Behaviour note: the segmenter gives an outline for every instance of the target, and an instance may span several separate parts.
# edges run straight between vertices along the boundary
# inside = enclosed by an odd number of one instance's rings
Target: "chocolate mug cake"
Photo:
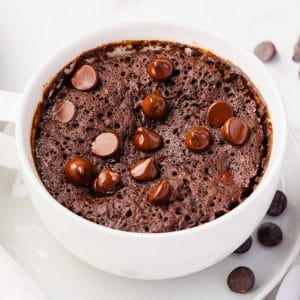
[[[34,160],[40,177],[47,190],[60,203],[78,215],[96,223],[116,229],[135,232],[169,232],[193,227],[213,220],[232,210],[250,195],[261,179],[267,166],[271,145],[272,127],[268,117],[267,107],[248,78],[236,66],[205,50],[177,43],[154,41],[132,41],[105,45],[82,54],[60,71],[47,87],[34,121],[32,139]]]

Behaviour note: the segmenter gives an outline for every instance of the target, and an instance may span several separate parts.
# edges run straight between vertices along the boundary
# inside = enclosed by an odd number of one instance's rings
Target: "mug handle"
[[[15,124],[19,114],[19,108],[21,103],[22,95],[21,93],[9,92],[0,90],[0,121],[10,122]],[[0,132],[0,166],[2,166],[13,169],[19,169],[19,161],[17,153],[15,138],[5,133]]]

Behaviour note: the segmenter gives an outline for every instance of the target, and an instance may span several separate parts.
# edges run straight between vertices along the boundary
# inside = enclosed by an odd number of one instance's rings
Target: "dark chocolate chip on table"
[[[254,53],[261,61],[266,62],[270,61],[275,55],[277,52],[277,51],[274,44],[272,42],[268,41],[263,41],[256,46],[254,50]]]
[[[141,108],[143,113],[146,118],[154,120],[163,120],[167,117],[169,110],[168,105],[165,99],[160,94],[154,93],[146,96],[143,100],[141,104]]]
[[[230,272],[227,278],[227,284],[230,290],[237,293],[241,293],[243,294],[248,292],[254,287],[255,283],[255,275],[253,271],[249,268],[245,266],[239,266]]]
[[[134,145],[140,150],[145,152],[150,151],[157,149],[161,146],[162,142],[162,140],[161,136],[154,131],[143,127],[139,127],[136,131],[134,138]]]
[[[188,149],[193,152],[199,153],[206,150],[210,145],[212,141],[211,133],[210,132],[207,128],[203,127],[195,127],[188,132],[186,136],[185,143]]]
[[[209,125],[213,127],[221,127],[229,118],[233,116],[233,110],[230,104],[229,105],[226,101],[220,100],[219,100],[210,105],[207,111],[207,117]]]
[[[147,71],[149,75],[152,79],[160,81],[163,80],[170,78],[173,72],[173,66],[170,60],[169,60],[165,58],[159,58],[161,59],[156,59],[150,62],[147,67]]]
[[[273,247],[277,245],[281,242],[283,238],[283,234],[281,228],[277,225],[273,223],[269,222],[264,222],[266,223],[261,224],[258,229],[257,234],[258,241],[263,245],[267,247]]]
[[[156,205],[165,204],[175,199],[175,193],[170,183],[167,179],[161,179],[151,190],[149,194],[149,198],[148,199],[151,204]]]
[[[229,143],[233,145],[243,145],[246,141],[249,135],[249,129],[246,123],[241,119],[237,117],[232,117],[227,120],[222,128],[221,132],[224,139]]]
[[[278,216],[283,213],[283,212],[287,206],[287,198],[285,194],[281,191],[277,190],[274,196],[271,204],[267,212],[268,215],[273,216]]]
[[[74,88],[81,91],[88,91],[95,88],[97,85],[99,81],[99,77],[98,73],[92,66],[88,65],[83,65],[77,70],[76,70],[71,79],[71,82]]]
[[[119,150],[120,146],[120,141],[119,137],[117,133],[108,131],[109,132],[104,132],[98,135],[92,144],[92,152],[97,155],[101,157],[107,157],[113,155]]]
[[[93,183],[92,188],[92,189],[95,194],[106,194],[109,192],[111,192],[120,181],[121,177],[120,173],[116,172],[111,171],[113,170],[108,169],[104,169],[98,174]]]
[[[241,254],[245,253],[251,248],[253,240],[251,236],[248,239],[235,250],[234,253]]]
[[[54,105],[53,110],[53,112],[58,120],[63,123],[66,123],[72,120],[75,114],[75,106],[72,102],[68,101],[61,101],[63,102],[58,102]]]
[[[65,175],[68,181],[74,185],[77,186],[84,186],[91,183],[94,178],[96,173],[96,169],[94,165],[88,160],[83,158],[77,157],[74,158],[68,161],[65,167]]]
[[[295,62],[300,62],[300,37],[295,45],[293,50],[294,50],[292,58]]]
[[[130,170],[130,174],[135,180],[140,181],[150,181],[158,177],[159,173],[159,169],[156,163],[156,161],[155,157],[149,157],[149,158],[142,160],[138,161]]]

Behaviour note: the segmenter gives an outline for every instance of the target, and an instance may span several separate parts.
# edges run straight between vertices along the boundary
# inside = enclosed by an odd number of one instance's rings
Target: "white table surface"
[[[220,1],[214,0],[150,0],[87,0],[83,1],[51,0],[0,0],[0,89],[14,91],[22,91],[26,83],[37,66],[54,50],[62,46],[69,41],[89,30],[107,23],[127,19],[164,19],[198,24],[222,34],[251,50],[259,42],[266,39],[274,41],[279,53],[276,59],[270,63],[266,64],[267,69],[278,85],[282,93],[285,102],[290,127],[300,133],[300,81],[298,75],[300,65],[291,60],[294,45],[300,33],[300,0],[253,0],[249,1],[233,0]]]

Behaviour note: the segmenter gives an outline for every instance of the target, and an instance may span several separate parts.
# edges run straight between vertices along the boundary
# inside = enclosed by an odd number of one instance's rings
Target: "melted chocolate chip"
[[[88,91],[95,88],[99,81],[99,76],[97,72],[92,66],[88,65],[82,65],[73,75],[71,79],[71,82],[74,88],[81,91]]]
[[[266,62],[270,61],[275,55],[277,52],[277,51],[274,44],[272,42],[268,41],[263,41],[256,46],[254,50],[254,53],[261,61]]]
[[[119,150],[120,146],[120,141],[119,137],[116,133],[112,132],[104,132],[99,135],[96,138],[92,144],[92,152],[97,155],[103,157],[107,157],[113,155]]]
[[[208,123],[213,127],[221,127],[229,118],[233,116],[233,110],[231,106],[225,101],[217,101],[210,105],[208,109],[207,114]]]
[[[257,237],[260,243],[265,246],[268,247],[273,247],[277,245],[281,242],[283,238],[283,234],[281,228],[277,225],[273,223],[269,222],[264,222],[266,223],[261,224],[257,232]]]
[[[158,167],[156,163],[156,159],[153,157],[146,158],[148,159],[138,161],[130,170],[130,174],[135,180],[140,181],[150,181],[154,179],[159,176],[159,171]]]
[[[143,127],[139,127],[136,131],[134,138],[134,145],[140,150],[145,152],[152,151],[159,148],[162,144],[162,140],[161,136],[154,131]]]
[[[221,130],[223,138],[229,143],[233,145],[243,145],[246,141],[249,135],[249,129],[247,125],[244,121],[237,117],[230,117],[225,123]]]
[[[92,188],[95,194],[106,194],[112,191],[115,187],[120,181],[121,177],[119,173],[117,172],[113,172],[112,170],[108,169],[103,169],[97,176],[93,183]]]
[[[225,185],[229,185],[228,186],[233,184],[234,183],[233,178],[233,176],[231,172],[227,170],[219,172],[218,176],[218,180]]]
[[[188,132],[186,136],[185,142],[188,149],[193,152],[199,153],[206,150],[210,145],[212,141],[211,133],[210,132],[207,128],[203,127],[195,127]]]
[[[154,205],[166,204],[167,203],[174,200],[175,196],[173,189],[169,181],[165,179],[161,179],[151,190],[149,196],[149,202]]]
[[[251,236],[248,239],[235,250],[234,253],[241,254],[246,253],[251,248],[253,240]]]
[[[77,186],[83,186],[91,183],[94,178],[96,171],[95,166],[88,160],[83,158],[77,157],[74,158],[68,161],[65,167],[65,175],[68,181],[74,185]]]
[[[68,101],[61,101],[63,102],[58,102],[54,105],[53,110],[53,112],[58,120],[63,123],[66,123],[72,120],[75,114],[75,106],[72,102]]]
[[[271,204],[267,212],[268,215],[273,216],[278,216],[283,213],[283,212],[287,206],[287,198],[285,194],[281,191],[277,190],[274,196]]]
[[[150,62],[147,68],[147,71],[150,77],[155,80],[159,81],[168,79],[169,78],[170,78],[173,72],[173,66],[170,60],[169,60],[165,58],[160,58],[162,59],[157,59]]]
[[[255,276],[252,270],[249,268],[245,266],[241,266],[236,268],[230,272],[227,278],[227,284],[230,290],[237,293],[246,293],[248,292],[254,287],[255,283]]]
[[[168,110],[168,105],[166,101],[160,94],[154,93],[146,96],[143,100],[141,104],[141,108],[143,113],[146,118],[154,120],[162,120],[166,118],[168,114],[169,108]]]

